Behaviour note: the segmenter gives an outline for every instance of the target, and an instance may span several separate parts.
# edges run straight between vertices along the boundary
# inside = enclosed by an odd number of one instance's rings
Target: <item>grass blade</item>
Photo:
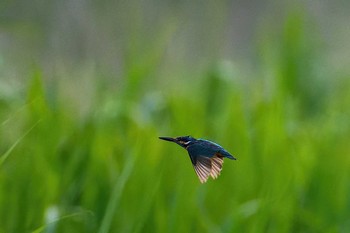
[[[19,138],[15,141],[12,145],[0,158],[0,166],[2,166],[2,165],[9,156],[11,153],[15,148],[23,139],[23,138],[31,132],[41,121],[41,119],[39,120],[28,130]]]

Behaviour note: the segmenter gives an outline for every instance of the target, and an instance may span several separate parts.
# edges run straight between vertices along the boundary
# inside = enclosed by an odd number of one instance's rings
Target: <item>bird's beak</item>
[[[159,137],[159,139],[160,139],[173,142],[177,142],[178,141],[174,138],[170,137]]]

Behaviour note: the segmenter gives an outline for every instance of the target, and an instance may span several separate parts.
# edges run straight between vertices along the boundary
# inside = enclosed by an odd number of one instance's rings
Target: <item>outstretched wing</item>
[[[223,157],[221,156],[216,155],[211,158],[210,159],[212,164],[212,168],[210,174],[213,179],[215,179],[219,176],[222,169],[223,159]]]
[[[201,183],[205,183],[207,180],[211,172],[211,162],[210,158],[202,156],[197,156],[195,159],[195,163],[193,163],[194,169]]]
[[[215,179],[219,176],[222,169],[223,157],[218,155],[216,155],[211,158],[203,156],[190,156],[195,171],[201,183],[205,183],[209,177],[210,176],[214,179]]]

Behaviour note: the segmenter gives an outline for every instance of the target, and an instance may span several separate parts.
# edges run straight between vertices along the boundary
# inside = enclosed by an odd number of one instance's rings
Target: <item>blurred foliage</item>
[[[222,60],[217,49],[221,47],[228,2],[203,4],[199,9],[212,16],[225,12],[213,21],[203,16],[193,22],[192,13],[196,6],[188,3],[188,19],[175,20],[183,9],[180,3],[169,1],[158,6],[161,12],[147,11],[147,3],[140,6],[118,1],[112,7],[105,1],[95,5],[92,0],[87,6],[85,1],[65,1],[61,7],[53,0],[44,12],[44,4],[35,2],[39,8],[24,12],[27,3],[15,1],[24,15],[14,16],[9,13],[1,15],[9,21],[0,25],[17,38],[16,42],[2,41],[2,54],[7,54],[6,43],[24,43],[23,57],[12,55],[0,62],[1,75],[18,74],[18,81],[0,80],[0,233],[23,232],[245,232],[350,232],[350,127],[349,123],[350,111],[349,72],[337,72],[327,64],[327,55],[317,30],[309,30],[311,24],[305,11],[293,10],[274,28],[266,21],[257,35],[254,60],[255,70],[232,59]],[[219,143],[237,157],[238,161],[226,161],[221,176],[202,185],[198,181],[186,152],[179,147],[159,140],[157,136],[175,136],[188,135],[210,139]],[[196,31],[204,41],[186,40],[191,45],[179,48],[180,30]],[[56,13],[67,6],[67,15],[72,14],[79,21],[73,28],[57,23],[56,19],[69,21],[73,19]],[[1,4],[1,12],[12,12],[10,0]],[[117,20],[132,13],[134,21],[115,24]],[[59,34],[59,27],[74,34]],[[94,13],[98,21],[92,21],[88,14]],[[209,43],[214,43],[208,50],[200,51]],[[171,60],[166,59],[173,54],[178,56]],[[193,27],[181,26],[184,21]],[[124,41],[113,44],[113,39]],[[155,29],[141,25],[154,25]],[[66,42],[69,46],[60,50]],[[43,13],[34,17],[36,11]],[[11,89],[13,85],[23,88]],[[146,12],[154,17],[145,17]],[[202,59],[198,64],[193,59]],[[32,57],[28,63],[23,60]]]

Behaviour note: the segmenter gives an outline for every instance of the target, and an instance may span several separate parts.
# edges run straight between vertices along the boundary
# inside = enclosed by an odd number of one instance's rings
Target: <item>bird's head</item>
[[[168,141],[174,142],[183,147],[186,148],[193,143],[197,141],[196,139],[190,136],[182,136],[178,137],[174,137],[176,138],[168,137],[159,137],[160,139]]]

